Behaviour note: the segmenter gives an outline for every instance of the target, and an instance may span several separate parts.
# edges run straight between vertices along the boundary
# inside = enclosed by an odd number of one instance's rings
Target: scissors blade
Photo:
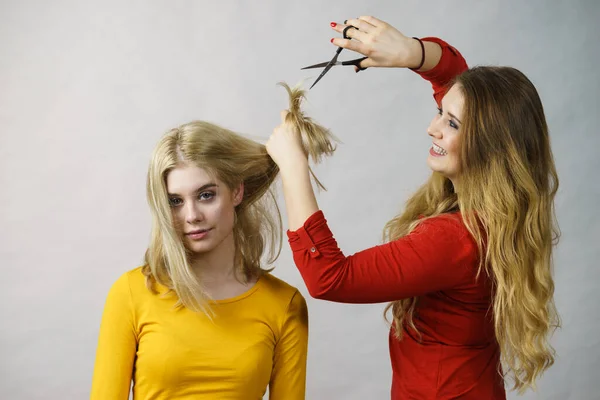
[[[310,87],[309,90],[317,84],[322,78],[332,67],[337,61],[337,60],[339,53],[337,53],[327,65],[322,72],[315,81]]]
[[[301,70],[317,68],[319,68],[327,66],[330,62],[329,60],[328,62],[324,62],[320,63],[305,67],[301,68]],[[337,61],[336,64],[339,64]]]

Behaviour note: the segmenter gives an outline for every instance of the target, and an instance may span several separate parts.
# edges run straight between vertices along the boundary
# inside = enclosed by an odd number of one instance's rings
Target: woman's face
[[[443,98],[437,114],[433,119],[428,128],[427,132],[432,139],[433,143],[428,156],[427,163],[432,170],[440,173],[452,181],[456,186],[456,180],[460,172],[460,148],[459,144],[460,136],[461,118],[463,109],[464,99],[463,95],[460,89],[457,85],[453,85]]]
[[[169,200],[176,229],[181,236],[187,249],[194,253],[199,254],[210,252],[226,241],[233,240],[232,230],[233,232],[235,208],[242,201],[243,189],[242,185],[233,192],[223,183],[209,175],[207,171],[194,165],[185,164],[175,168],[168,173],[166,181]]]

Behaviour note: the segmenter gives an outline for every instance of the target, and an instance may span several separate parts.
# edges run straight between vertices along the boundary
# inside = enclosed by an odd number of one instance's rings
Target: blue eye
[[[198,199],[201,200],[207,201],[212,199],[215,195],[213,192],[203,192],[199,194]]]
[[[169,205],[173,207],[180,205],[182,203],[181,199],[177,198],[169,198]]]
[[[453,121],[451,120],[449,120],[449,126],[454,129],[459,129],[458,125]],[[443,113],[443,111],[441,107],[436,109],[438,110],[438,115],[440,115],[440,117]]]

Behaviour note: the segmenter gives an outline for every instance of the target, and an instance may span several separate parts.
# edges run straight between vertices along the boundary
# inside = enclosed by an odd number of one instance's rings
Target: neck
[[[451,178],[450,180],[452,183],[454,189],[454,193],[457,193],[458,195],[459,189],[459,183],[458,178]]]
[[[237,280],[237,275],[236,268],[234,264],[235,252],[235,246],[233,234],[231,234],[226,238],[215,248],[209,252],[203,253],[196,256],[190,261],[190,265],[195,274],[205,286],[210,287]]]

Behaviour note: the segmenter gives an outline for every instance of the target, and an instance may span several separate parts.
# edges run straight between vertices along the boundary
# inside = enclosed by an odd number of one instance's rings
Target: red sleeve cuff
[[[423,72],[414,71],[424,79],[430,81],[434,89],[434,97],[439,105],[443,96],[447,90],[447,85],[458,75],[468,69],[468,65],[459,51],[443,40],[435,37],[423,37],[421,41],[427,41],[436,43],[440,45],[442,49],[442,55],[437,65],[433,69]]]
[[[308,251],[311,257],[314,258],[320,256],[319,245],[334,237],[328,226],[325,218],[323,212],[320,210],[310,216],[301,227],[294,231],[287,230],[287,233],[290,246],[293,252],[302,251]]]

